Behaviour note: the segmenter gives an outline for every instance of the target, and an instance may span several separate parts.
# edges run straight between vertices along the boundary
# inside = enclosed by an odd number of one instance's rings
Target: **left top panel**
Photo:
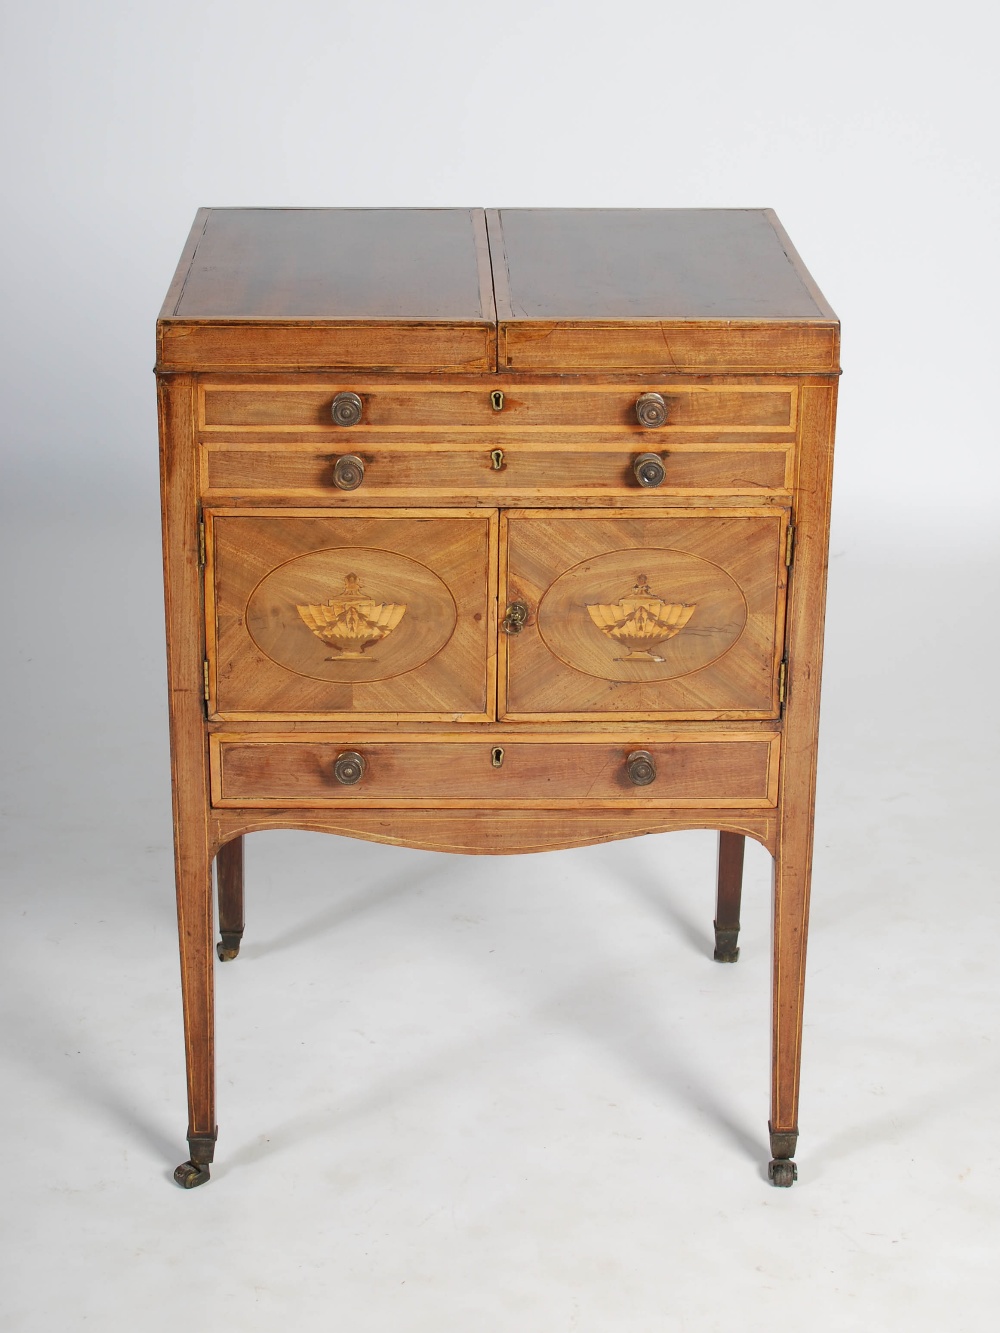
[[[485,215],[478,209],[201,209],[163,307],[158,327],[158,369],[165,371],[359,368],[422,373],[480,373],[495,369],[495,313]]]

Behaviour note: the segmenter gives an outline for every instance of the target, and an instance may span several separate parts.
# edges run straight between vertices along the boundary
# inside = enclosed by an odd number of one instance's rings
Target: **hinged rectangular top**
[[[512,373],[837,373],[838,322],[770,210],[652,209],[205,209],[199,213],[157,325],[160,370],[380,370],[435,374],[499,372]]]
[[[158,364],[161,369],[298,369],[357,368],[438,372],[489,371],[495,369],[495,309],[484,213],[474,209],[289,209],[229,208],[200,210],[161,314],[158,329]]]
[[[499,368],[513,371],[762,372],[835,372],[838,368],[838,322],[770,209],[500,209],[487,212],[499,333]]]

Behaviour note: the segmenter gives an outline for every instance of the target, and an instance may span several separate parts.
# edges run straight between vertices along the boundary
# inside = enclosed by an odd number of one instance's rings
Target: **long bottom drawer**
[[[776,805],[779,735],[770,733],[748,735],[702,732],[697,737],[659,734],[652,736],[637,729],[592,736],[526,734],[452,737],[347,733],[332,737],[213,735],[211,749],[213,804],[219,807],[311,808],[357,806],[376,808],[678,808],[770,808]]]

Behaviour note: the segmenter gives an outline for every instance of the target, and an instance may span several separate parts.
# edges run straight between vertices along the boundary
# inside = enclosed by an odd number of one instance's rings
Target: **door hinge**
[[[198,559],[199,567],[205,566],[206,562],[206,531],[204,521],[200,521],[198,526],[199,528],[199,552]]]
[[[783,705],[786,698],[787,674],[787,660],[783,659],[779,665],[778,680],[778,698],[779,704]]]
[[[207,703],[210,697],[209,688],[209,663],[207,658],[203,660],[203,688],[204,698]]]
[[[785,556],[785,563],[786,567],[791,567],[794,557],[795,535],[795,525],[790,521],[786,533]]]

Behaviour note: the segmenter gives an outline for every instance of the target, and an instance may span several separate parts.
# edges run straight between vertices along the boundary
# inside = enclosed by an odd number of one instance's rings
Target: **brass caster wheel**
[[[177,1167],[174,1173],[174,1179],[183,1189],[191,1189],[208,1182],[210,1178],[210,1169],[208,1164],[199,1165],[189,1160]]]
[[[794,1161],[781,1159],[770,1161],[768,1168],[768,1177],[773,1186],[788,1188],[797,1180],[797,1166]]]
[[[740,951],[737,943],[739,935],[739,923],[734,927],[720,927],[716,922],[714,926],[715,936],[715,942],[714,957],[715,961],[726,963],[734,963],[738,960]]]
[[[217,955],[220,961],[224,962],[233,960],[239,955],[239,944],[233,945],[228,945],[221,941],[216,946]]]

